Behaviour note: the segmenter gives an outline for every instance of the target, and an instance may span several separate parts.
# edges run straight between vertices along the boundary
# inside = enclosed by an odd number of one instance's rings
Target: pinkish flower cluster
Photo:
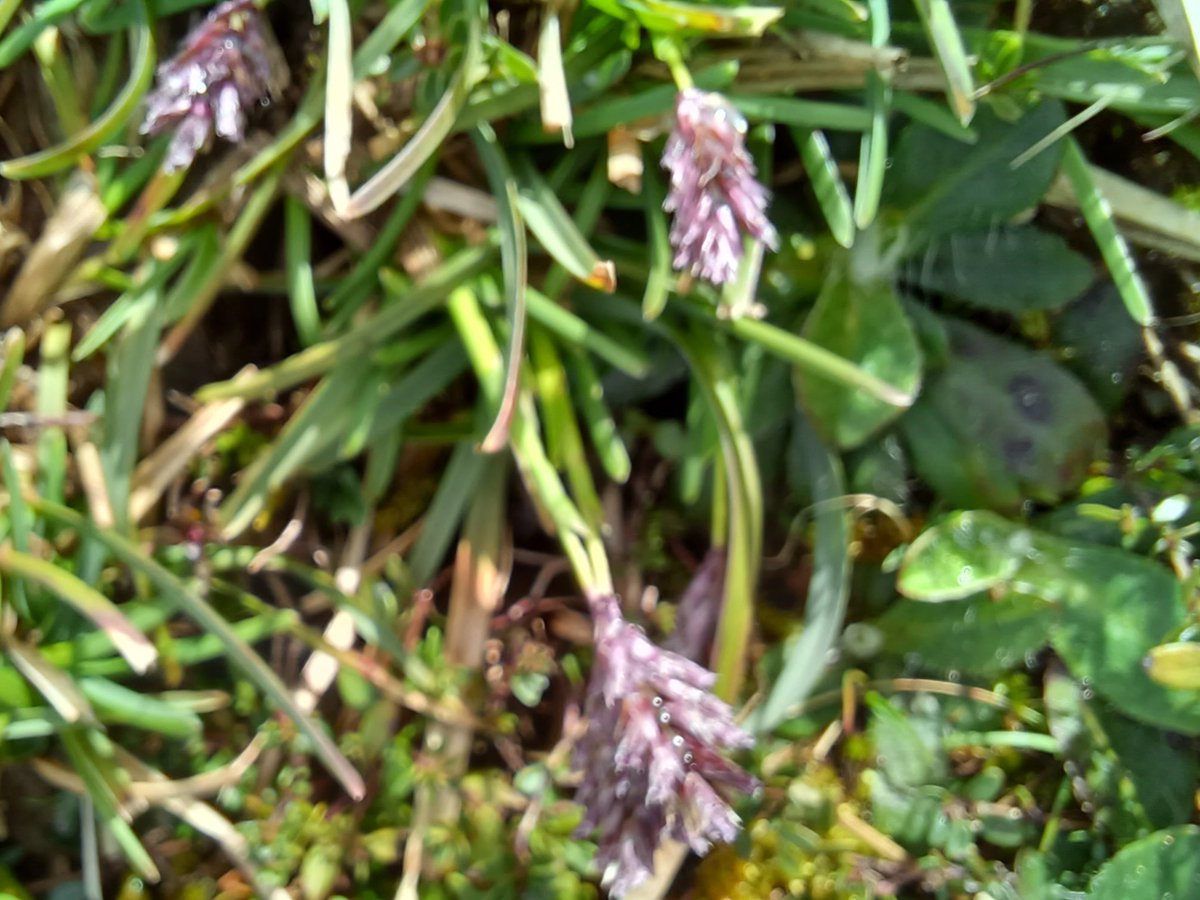
[[[147,96],[146,113],[140,132],[153,135],[174,127],[175,132],[163,167],[169,172],[189,166],[199,152],[210,144],[214,133],[230,141],[240,141],[244,135],[247,110],[280,92],[286,76],[280,53],[252,0],[228,0],[212,10],[204,21],[188,34],[178,55],[158,67],[156,88]]]
[[[652,874],[654,852],[666,838],[684,842],[697,854],[705,854],[713,842],[730,842],[742,826],[739,818],[717,788],[746,793],[757,791],[758,780],[724,758],[723,753],[753,745],[753,737],[733,721],[731,708],[710,692],[716,677],[700,665],[654,645],[642,630],[624,620],[615,595],[589,597],[595,632],[595,653],[585,710],[589,730],[576,748],[575,763],[584,776],[575,798],[587,810],[579,832],[597,835],[602,882],[613,897],[621,897]]]
[[[663,208],[673,214],[669,240],[675,252],[674,267],[720,286],[736,277],[743,254],[743,235],[751,235],[776,250],[779,236],[765,214],[770,194],[757,180],[756,168],[745,146],[746,122],[722,95],[689,88],[679,93],[676,100],[676,124],[667,140],[661,163],[670,173],[671,186]]]

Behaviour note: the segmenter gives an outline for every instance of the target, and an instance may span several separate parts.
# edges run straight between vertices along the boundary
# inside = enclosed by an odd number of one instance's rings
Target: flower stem
[[[683,59],[680,43],[671,37],[656,34],[652,39],[653,50],[656,57],[668,67],[678,89],[684,91],[694,86],[694,81]]]

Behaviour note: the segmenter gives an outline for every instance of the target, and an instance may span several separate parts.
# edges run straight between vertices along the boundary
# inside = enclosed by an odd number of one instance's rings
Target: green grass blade
[[[39,499],[30,503],[38,513],[101,543],[117,558],[151,583],[157,590],[206,631],[221,640],[230,663],[240,670],[283,712],[292,720],[311,743],[316,754],[353,799],[360,800],[365,794],[365,785],[361,777],[319,725],[297,706],[290,692],[275,673],[209,604],[188,589],[171,572],[144,554],[136,544],[108,529],[102,529],[75,511],[55,503]]]
[[[729,94],[729,100],[749,121],[771,123],[785,126],[842,131],[865,131],[872,127],[873,118],[870,111],[859,106],[770,95]]]
[[[487,178],[497,203],[498,219],[501,241],[501,259],[508,326],[510,337],[504,384],[495,420],[479,446],[484,453],[496,453],[507,443],[515,408],[521,364],[523,359],[526,322],[526,295],[528,279],[528,264],[525,222],[519,209],[517,185],[491,125],[481,124],[472,133],[473,142],[484,166]]]
[[[351,14],[348,0],[328,0],[329,6],[323,149],[324,174],[331,202],[340,215],[345,209],[349,200],[349,188],[346,175],[346,163],[350,153],[352,134],[354,76],[352,55]]]
[[[618,369],[635,378],[645,377],[651,367],[645,353],[622,343],[534,289],[528,288],[527,299],[530,317],[564,340],[588,350]]]
[[[344,362],[369,353],[385,344],[401,329],[444,302],[448,293],[456,286],[475,276],[489,264],[495,251],[493,243],[463,249],[431,273],[419,284],[403,291],[403,302],[393,302],[343,335],[310,347],[274,366],[247,377],[208,385],[197,392],[197,399],[203,402],[230,397],[257,399],[268,397],[325,373]]]
[[[793,129],[792,133],[814,193],[834,239],[842,246],[848,248],[854,244],[855,228],[852,202],[838,171],[837,161],[833,156],[826,138],[822,132]]]
[[[966,126],[973,117],[975,108],[973,79],[963,40],[953,16],[949,0],[914,0],[946,80],[947,98],[959,121]]]
[[[287,274],[288,298],[297,334],[302,345],[310,346],[318,341],[321,327],[312,262],[311,231],[311,217],[302,201],[289,195],[285,200],[284,245]]]
[[[1152,301],[1127,244],[1116,228],[1109,203],[1098,189],[1092,176],[1087,161],[1074,138],[1067,138],[1062,166],[1080,204],[1080,209],[1130,315],[1140,325],[1150,325],[1154,320]]]
[[[726,323],[725,327],[739,337],[757,343],[769,352],[801,367],[815,376],[856,388],[887,403],[902,407],[910,406],[915,397],[871,375],[847,360],[789,332],[763,321],[741,318]]]
[[[0,43],[0,69],[6,69],[33,44],[42,31],[68,16],[86,0],[45,0],[34,9],[30,18],[13,29]],[[3,9],[6,19],[11,19],[20,3],[5,2]]]
[[[7,514],[12,544],[18,551],[27,552],[34,526],[33,518],[26,504],[23,487],[11,444],[6,439],[0,439],[0,470],[3,474],[3,482],[8,494]],[[11,596],[11,602],[19,614],[27,618],[31,616],[24,578],[17,576],[9,579],[8,586]]]
[[[94,623],[136,672],[145,673],[156,662],[158,654],[153,645],[114,604],[103,595],[61,567],[5,545],[0,547],[0,570],[11,576],[18,576],[41,585],[56,595]]]
[[[544,329],[534,328],[530,336],[531,364],[539,402],[545,424],[547,457],[565,472],[578,508],[591,527],[598,530],[603,522],[603,510],[591,473],[583,442],[578,420],[568,392],[566,372],[557,347]]]
[[[611,292],[615,287],[615,273],[611,262],[602,259],[590,245],[551,188],[528,160],[521,158],[515,164],[519,187],[518,203],[526,224],[542,246],[556,262],[583,283],[600,290]]]
[[[51,706],[67,724],[79,723],[97,725],[98,721],[94,711],[78,687],[67,673],[47,661],[37,648],[11,638],[6,638],[0,643],[6,656],[17,670]]]
[[[580,407],[594,447],[603,467],[610,478],[619,483],[626,483],[631,473],[631,461],[627,448],[618,431],[616,423],[604,399],[603,386],[587,354],[577,348],[567,348],[565,362],[576,399]]]
[[[60,322],[47,327],[41,340],[36,403],[37,412],[52,419],[63,416],[67,410],[69,382],[69,354],[72,329],[70,324]],[[47,428],[38,436],[37,449],[38,471],[38,494],[58,501],[64,496],[68,455],[67,438],[60,428]]]
[[[140,296],[132,311],[120,340],[108,361],[108,377],[105,401],[103,442],[100,449],[108,494],[117,527],[124,529],[128,523],[130,486],[133,472],[139,455],[142,419],[155,361],[156,346],[159,333],[160,290],[152,286]]]
[[[743,424],[737,396],[738,385],[733,369],[711,331],[698,325],[690,331],[674,330],[675,342],[685,357],[717,427],[726,498],[717,507],[724,510],[724,524],[727,530],[727,559],[724,599],[713,652],[713,670],[717,673],[716,694],[729,702],[734,702],[739,696],[745,673],[761,559],[763,534],[763,504],[761,480],[751,439]]]
[[[140,0],[137,5],[143,14],[131,39],[135,43],[132,52],[134,62],[133,71],[125,87],[106,112],[92,123],[61,144],[33,154],[0,163],[0,178],[19,180],[43,177],[69,168],[81,157],[99,148],[130,118],[153,79],[155,63],[155,48],[145,0]]]
[[[867,71],[865,82],[865,90],[870,123],[860,142],[859,164],[854,201],[854,220],[858,230],[864,230],[875,220],[881,199],[888,155],[888,120],[891,96],[891,84],[879,71]],[[890,17],[887,0],[869,0],[871,37],[871,45],[878,49],[885,47],[890,37]]]
[[[847,607],[850,587],[849,526],[844,506],[840,502],[846,493],[839,458],[827,449],[802,414],[797,412],[794,417],[793,442],[810,486],[815,528],[813,539],[813,571],[806,604],[804,630],[786,647],[784,668],[770,689],[765,702],[752,713],[746,727],[757,732],[770,731],[786,718],[793,708],[807,698],[824,673],[829,652],[837,645]]]
[[[202,721],[196,713],[186,708],[142,691],[133,690],[103,678],[90,677],[79,679],[79,688],[105,722],[123,724],[177,738],[187,738],[199,735],[202,730]]]
[[[338,367],[309,394],[275,441],[268,447],[243,471],[236,487],[218,510],[218,519],[225,537],[232,538],[243,532],[268,504],[271,494],[324,447],[341,443],[358,422],[357,400],[363,396],[372,368],[369,358],[361,358]]]
[[[469,443],[461,443],[456,446],[448,464],[441,476],[437,490],[424,518],[421,533],[407,562],[414,588],[424,587],[433,577],[444,559],[463,516],[481,478],[488,458],[477,453]]]
[[[669,240],[669,226],[663,208],[666,193],[657,172],[647,170],[642,177],[642,196],[646,220],[650,270],[646,280],[642,304],[642,316],[647,321],[655,321],[666,308],[674,281],[673,256]]]
[[[25,334],[21,328],[14,327],[6,331],[0,346],[0,351],[3,355],[3,359],[0,363],[0,410],[8,409],[8,402],[17,377],[18,371],[24,359],[25,345]]]
[[[481,76],[482,48],[482,17],[475,1],[467,4],[468,31],[464,53],[459,68],[446,92],[417,132],[399,152],[349,198],[344,213],[349,218],[360,217],[379,207],[406,184],[438,150],[452,130],[455,120],[463,109],[471,90]]]

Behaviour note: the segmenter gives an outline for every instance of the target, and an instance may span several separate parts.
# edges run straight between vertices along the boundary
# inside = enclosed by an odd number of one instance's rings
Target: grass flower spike
[[[588,810],[579,831],[599,834],[597,860],[603,872],[603,883],[613,897],[622,897],[651,874],[655,850],[667,837],[686,843],[698,854],[705,854],[713,842],[730,842],[742,824],[717,787],[748,793],[758,789],[758,780],[725,759],[723,753],[752,746],[754,738],[733,721],[731,708],[710,692],[716,676],[683,656],[658,648],[641,629],[623,619],[616,596],[589,597],[595,631],[595,656],[586,704],[589,729],[577,748],[575,762],[584,777],[575,799]]]
[[[774,250],[778,244],[777,232],[765,214],[770,194],[758,181],[755,166],[745,146],[746,122],[722,95],[689,88],[679,92],[676,101],[676,122],[663,151],[662,166],[669,171],[671,184],[664,208],[673,215],[669,238],[675,253],[673,266],[718,286],[734,279],[743,255],[743,237],[748,235],[759,239]]]
[[[141,133],[154,135],[171,128],[176,129],[163,167],[169,172],[189,166],[200,151],[209,145],[214,133],[234,143],[243,139],[248,109],[280,92],[285,79],[282,56],[252,0],[228,0],[212,10],[205,20],[188,34],[178,55],[158,67],[156,87],[148,96]]]

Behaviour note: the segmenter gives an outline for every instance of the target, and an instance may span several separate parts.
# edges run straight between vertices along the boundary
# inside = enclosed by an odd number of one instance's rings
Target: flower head
[[[140,131],[144,134],[157,134],[172,127],[176,129],[163,167],[169,172],[189,166],[201,149],[210,144],[214,132],[229,141],[240,141],[244,135],[247,109],[279,92],[286,77],[280,53],[252,0],[227,0],[212,10],[201,24],[189,32],[178,55],[158,67],[156,88],[147,97],[146,114]]]
[[[743,255],[743,235],[754,236],[773,249],[777,248],[778,235],[766,215],[769,193],[758,181],[755,166],[745,147],[746,122],[722,95],[691,88],[681,91],[676,98],[676,122],[663,151],[662,166],[670,172],[671,186],[663,208],[673,213],[669,239],[675,252],[674,266],[719,286],[735,277]]]
[[[588,731],[576,749],[575,764],[584,774],[575,799],[587,809],[579,831],[599,834],[597,860],[603,871],[603,883],[614,897],[621,897],[652,874],[654,852],[665,838],[676,839],[703,855],[714,842],[731,842],[742,823],[716,788],[752,793],[759,786],[755,778],[723,758],[723,752],[753,746],[753,737],[734,722],[730,707],[710,693],[716,676],[690,660],[655,646],[642,630],[624,620],[615,595],[589,597],[595,631],[595,655],[586,704]]]

